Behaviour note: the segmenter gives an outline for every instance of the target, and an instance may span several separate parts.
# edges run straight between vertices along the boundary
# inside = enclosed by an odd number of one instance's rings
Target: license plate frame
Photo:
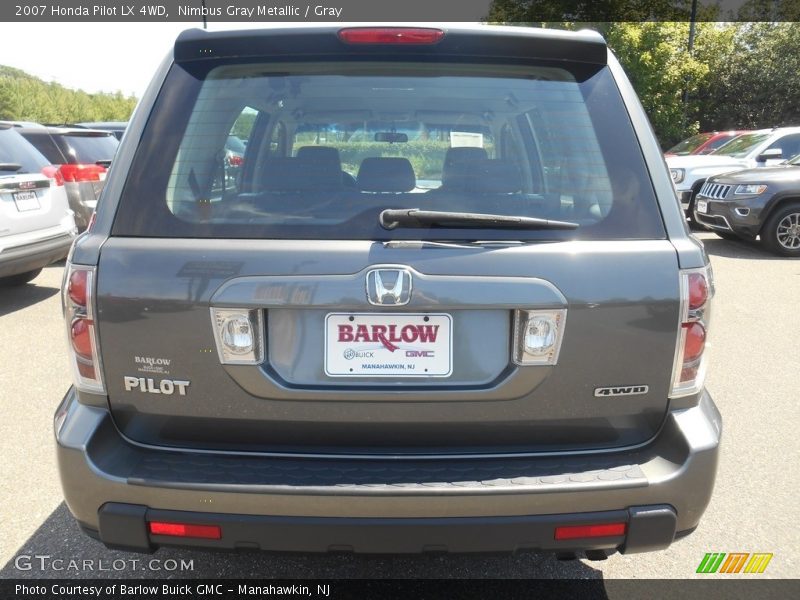
[[[35,191],[21,191],[12,193],[13,199],[18,212],[27,212],[41,209],[41,204]]]
[[[446,313],[385,313],[333,312],[325,315],[324,332],[324,370],[327,377],[348,378],[448,378],[453,372],[453,317]],[[350,326],[342,331],[339,326]]]

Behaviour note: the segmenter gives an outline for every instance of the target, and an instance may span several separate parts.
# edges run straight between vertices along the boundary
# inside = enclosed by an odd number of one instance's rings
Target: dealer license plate
[[[17,211],[22,212],[41,209],[39,201],[35,192],[31,191],[27,192],[17,192],[13,194],[13,198],[16,205]]]
[[[697,212],[702,213],[707,213],[708,208],[707,205],[707,201],[703,200],[698,200],[697,205]]]
[[[449,314],[419,314],[397,313],[386,314],[366,313],[331,313],[326,316],[325,329],[325,374],[334,377],[446,377],[452,374],[452,320]]]

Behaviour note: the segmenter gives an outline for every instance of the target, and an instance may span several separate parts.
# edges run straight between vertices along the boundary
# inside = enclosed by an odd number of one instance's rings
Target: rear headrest
[[[519,170],[513,162],[494,159],[485,159],[457,163],[451,167],[448,180],[443,182],[448,188],[462,190],[469,193],[480,193],[509,194],[521,191],[522,187],[522,180]]]
[[[339,189],[342,185],[342,171],[329,162],[292,158],[276,157],[268,160],[265,164],[261,180],[263,190],[271,192],[293,192],[331,190]]]
[[[324,146],[304,146],[297,149],[296,157],[300,159],[319,162],[326,163],[341,171],[341,162],[339,152],[336,148]]]
[[[447,149],[444,160],[442,175],[442,183],[449,187],[454,176],[458,176],[454,169],[457,169],[456,165],[463,163],[470,163],[474,161],[487,160],[488,156],[487,152],[484,148],[478,147],[453,147]]]
[[[371,192],[391,192],[396,193],[412,191],[416,186],[416,179],[411,162],[407,158],[393,157],[368,157],[362,160],[357,177],[357,183],[360,190]]]

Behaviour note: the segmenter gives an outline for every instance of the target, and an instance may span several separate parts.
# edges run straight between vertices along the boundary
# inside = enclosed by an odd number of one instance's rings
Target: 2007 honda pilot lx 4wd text
[[[634,553],[664,548],[696,527],[713,491],[721,427],[720,415],[703,385],[712,279],[705,251],[689,234],[658,144],[627,78],[599,34],[472,26],[460,28],[315,27],[216,33],[185,31],[139,104],[110,172],[94,226],[75,243],[66,269],[63,299],[74,382],[54,417],[59,465],[67,505],[83,529],[112,548],[146,551],[165,545],[297,551],[392,553],[539,550],[600,558],[612,552]],[[242,140],[245,151],[234,163],[224,147],[232,135]]]

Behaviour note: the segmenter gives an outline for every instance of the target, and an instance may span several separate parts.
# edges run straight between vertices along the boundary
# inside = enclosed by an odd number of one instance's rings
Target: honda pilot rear
[[[696,527],[712,493],[721,419],[703,384],[713,282],[705,253],[686,228],[657,143],[632,89],[600,35],[499,27],[425,28],[325,27],[218,33],[184,32],[143,99],[119,149],[93,229],[77,243],[65,278],[64,305],[75,382],[56,413],[59,464],[67,503],[83,529],[111,547],[148,551],[165,544],[268,550],[386,552],[533,550],[588,553],[592,557],[660,549]],[[234,165],[227,150],[233,136],[243,151]]]

